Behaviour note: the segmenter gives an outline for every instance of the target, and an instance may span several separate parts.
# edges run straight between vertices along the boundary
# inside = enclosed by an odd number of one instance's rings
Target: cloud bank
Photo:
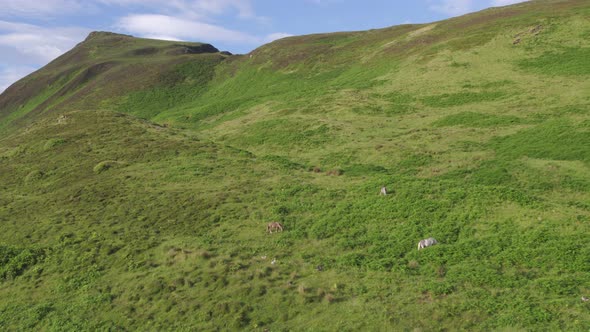
[[[18,65],[31,65],[39,63],[47,63],[71,48],[88,34],[88,29],[73,27],[66,27],[46,28],[29,24],[18,23],[0,20],[0,63],[12,63]]]
[[[36,70],[36,67],[24,66],[10,66],[12,67],[0,68],[0,92],[1,92],[8,88],[12,83],[29,74]]]
[[[7,17],[14,18],[15,16],[26,17],[43,17],[49,15],[61,15],[74,13],[84,9],[89,9],[89,2],[84,2],[77,0],[8,0],[0,0],[0,17]]]
[[[258,38],[248,34],[214,25],[207,23],[170,16],[154,14],[145,14],[141,15],[130,15],[123,18],[118,22],[116,26],[130,33],[149,38],[157,38],[171,40],[206,40],[219,41],[242,44],[254,44],[258,42]]]

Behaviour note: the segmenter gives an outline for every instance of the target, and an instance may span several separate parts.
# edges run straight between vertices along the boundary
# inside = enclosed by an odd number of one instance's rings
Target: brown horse
[[[283,232],[283,225],[278,222],[272,222],[267,225],[267,232],[271,233],[272,235],[273,230],[278,232],[279,231]]]

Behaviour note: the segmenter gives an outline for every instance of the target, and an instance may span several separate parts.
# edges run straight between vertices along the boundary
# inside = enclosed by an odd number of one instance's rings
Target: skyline
[[[109,31],[147,38],[190,41],[210,43],[219,49],[237,53],[246,53],[264,44],[284,37],[314,33],[367,30],[411,23],[429,23],[491,7],[508,5],[525,1],[519,0],[419,0],[411,2],[371,0],[362,2],[342,0],[294,0],[281,2],[269,0],[97,0],[90,1],[72,0],[46,0],[42,3],[28,0],[0,0],[3,10],[0,14],[0,93],[13,83],[43,66],[81,42],[91,31]]]

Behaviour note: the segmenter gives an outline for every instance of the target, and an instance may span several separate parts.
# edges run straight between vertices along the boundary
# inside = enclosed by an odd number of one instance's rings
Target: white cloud
[[[45,64],[70,49],[84,38],[90,30],[81,28],[66,28],[62,27],[52,28],[45,28],[38,26],[27,24],[4,21],[0,20],[0,63],[7,64],[11,63],[17,65]]]
[[[271,33],[264,38],[264,42],[267,43],[280,39],[293,36],[292,34],[284,33]]]
[[[267,18],[256,15],[251,0],[96,0],[101,4],[110,6],[129,7],[133,6],[162,14],[206,21],[210,20],[213,16],[230,15],[235,14],[238,18],[255,20],[263,23],[269,20]]]
[[[206,21],[214,16],[233,15],[241,19],[254,20],[265,24],[269,19],[256,14],[251,0],[93,0],[89,1],[75,0],[0,0],[0,17],[7,17],[13,20],[15,16],[22,17],[30,17],[47,20],[53,17],[63,16],[86,11],[97,12],[108,7],[134,7],[138,9],[147,9],[156,13],[195,19]]]
[[[217,41],[234,43],[239,44],[255,44],[260,42],[260,38],[238,31],[228,29],[211,24],[202,22],[164,15],[146,14],[140,15],[130,15],[123,18],[118,22],[117,26],[122,29],[130,33],[149,38],[159,37],[174,40],[209,41]]]
[[[431,10],[442,13],[447,15],[456,16],[464,14],[473,11],[473,0],[443,0],[429,6]]]
[[[491,6],[505,6],[509,5],[524,2],[528,0],[492,0],[491,4],[493,5]]]
[[[6,89],[9,85],[62,54],[71,48],[83,39],[89,31],[81,28],[65,28],[61,27],[53,28],[45,28],[30,24],[18,23],[0,20],[0,92]]]
[[[13,83],[27,75],[36,70],[38,68],[27,66],[13,66],[15,67],[0,68],[0,94],[6,89]]]
[[[341,2],[341,0],[306,0],[306,2],[310,2],[319,5],[327,5],[335,3]]]
[[[429,5],[429,9],[446,15],[453,16],[463,15],[464,14],[485,8],[485,7],[488,2],[490,6],[505,6],[518,3],[524,2],[529,0],[489,0],[485,1],[481,0],[428,0]],[[317,1],[322,1],[320,0],[314,0]]]
[[[13,18],[14,16],[37,17],[41,17],[45,15],[56,14],[64,15],[63,14],[76,12],[84,8],[89,8],[88,4],[84,4],[78,0],[41,0],[43,1],[35,0],[0,0],[0,17],[8,17]]]
[[[9,34],[0,35],[0,46],[4,46],[13,48],[23,55],[29,57],[37,58],[42,61],[47,62],[61,55],[65,51],[49,41],[41,34],[13,33]]]
[[[238,12],[238,16],[244,18],[255,18],[256,16],[250,1],[246,0],[199,0],[193,2],[193,7],[198,10],[202,10],[208,13],[219,15],[229,10],[235,10]]]

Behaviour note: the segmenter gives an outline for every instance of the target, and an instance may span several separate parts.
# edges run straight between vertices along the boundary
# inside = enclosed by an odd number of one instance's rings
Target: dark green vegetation
[[[181,44],[96,33],[61,58],[7,90],[0,99],[0,299],[0,327],[4,330],[385,330],[548,330],[587,331],[590,326],[590,303],[580,299],[590,296],[590,49],[590,4],[586,1],[535,1],[426,25],[408,25],[379,30],[294,37],[270,43],[244,56],[227,56],[204,44]],[[264,232],[269,221],[281,221],[286,231],[270,235]],[[418,251],[417,242],[433,235],[441,244]],[[387,185],[390,195],[378,196],[381,185]]]

